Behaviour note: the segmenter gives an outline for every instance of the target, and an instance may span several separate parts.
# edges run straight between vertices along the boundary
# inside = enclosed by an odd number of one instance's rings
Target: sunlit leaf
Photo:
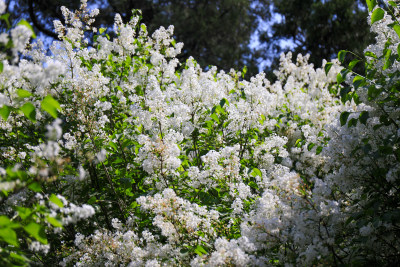
[[[30,222],[28,225],[24,226],[24,230],[38,241],[43,244],[47,244],[48,243],[44,229],[44,227],[39,224],[34,222]]]
[[[382,19],[383,19],[385,12],[380,8],[378,8],[374,10],[371,16],[371,24],[372,24]]]
[[[29,102],[28,102],[24,104],[20,109],[24,114],[27,118],[33,122],[36,122],[36,110],[33,104]]]
[[[26,27],[30,30],[31,30],[32,34],[32,38],[36,38],[36,36],[35,32],[33,28],[30,24],[29,22],[24,19],[21,19],[18,23],[17,25],[22,25]]]
[[[53,118],[57,118],[57,110],[60,111],[61,111],[61,107],[59,103],[50,95],[48,95],[42,100],[41,104],[41,108],[50,114]]]

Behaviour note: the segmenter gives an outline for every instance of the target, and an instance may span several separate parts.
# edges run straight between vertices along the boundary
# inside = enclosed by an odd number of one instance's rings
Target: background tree
[[[280,53],[291,50],[295,56],[299,53],[310,53],[310,61],[319,67],[323,59],[330,59],[336,56],[337,50],[346,49],[361,54],[366,45],[373,40],[366,22],[367,10],[363,0],[207,0],[88,0],[88,5],[100,8],[100,13],[95,26],[103,26],[112,27],[113,19],[116,13],[120,13],[125,23],[130,19],[132,9],[138,9],[142,10],[143,23],[147,25],[150,33],[161,26],[175,25],[175,40],[184,43],[183,53],[178,57],[182,60],[192,55],[205,69],[211,64],[227,71],[231,68],[240,69],[247,65],[249,75],[255,75],[259,70],[260,63],[266,60],[274,62],[275,66],[265,67],[267,72],[276,67]],[[52,20],[57,19],[64,21],[60,7],[65,6],[71,9],[78,9],[80,0],[22,0],[18,1],[8,0],[9,10],[12,19],[23,17],[33,24],[36,30],[54,38],[58,38],[54,32]],[[259,33],[260,46],[253,49],[249,48],[252,35],[258,32],[260,28],[260,23],[266,23],[270,25],[268,29]],[[283,39],[292,44],[290,48],[280,46]]]
[[[364,0],[270,0],[273,9],[273,13],[280,16],[280,19],[276,19],[272,21],[268,30],[260,34],[260,41],[264,46],[267,55],[277,63],[277,56],[282,52],[287,52],[290,48],[295,56],[299,53],[305,54],[309,52],[310,56],[309,61],[317,66],[321,66],[322,59],[331,59],[337,56],[337,52],[343,49],[350,50],[362,56],[365,47],[372,42],[373,36],[370,32],[366,19],[368,11]],[[288,41],[293,47],[287,48],[281,46],[282,39]]]
[[[125,23],[130,19],[133,8],[142,10],[143,23],[147,25],[150,33],[161,26],[167,27],[171,25],[175,25],[175,40],[184,43],[183,52],[180,56],[180,60],[192,55],[203,67],[214,65],[227,71],[231,68],[242,69],[244,65],[248,65],[249,73],[256,74],[258,70],[258,64],[249,46],[251,35],[257,30],[260,19],[267,19],[269,14],[268,1],[264,0],[259,1],[243,0],[219,0],[215,1],[201,0],[109,0],[99,1],[89,0],[87,5],[99,7],[101,15],[97,18],[96,26],[105,26],[112,27],[114,15],[120,13]],[[32,23],[37,30],[53,38],[58,38],[54,32],[52,20],[57,19],[63,21],[60,6],[65,6],[70,9],[78,9],[80,0],[54,0],[50,1],[40,0],[22,0],[17,2],[11,1],[13,8],[8,10],[13,14],[13,17],[22,16]]]

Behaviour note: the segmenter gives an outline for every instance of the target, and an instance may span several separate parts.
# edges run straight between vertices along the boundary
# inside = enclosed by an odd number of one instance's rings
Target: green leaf
[[[53,217],[47,216],[46,219],[49,223],[55,227],[57,227],[61,228],[62,226],[61,222],[55,218]]]
[[[28,208],[24,207],[16,207],[15,209],[17,210],[18,214],[21,218],[23,220],[25,220],[27,218],[32,214],[32,210]]]
[[[399,57],[400,55],[400,43],[397,47],[397,53]]]
[[[348,69],[352,70],[357,64],[357,63],[361,61],[359,60],[355,59],[351,61],[348,66]]]
[[[27,262],[28,260],[24,255],[20,255],[13,252],[11,254],[10,252],[10,257],[18,261],[23,262]],[[20,265],[16,265],[19,266],[23,266],[26,264],[22,264]]]
[[[17,247],[19,246],[16,233],[13,229],[9,228],[0,228],[0,238],[9,244]]]
[[[49,198],[50,201],[59,207],[62,208],[64,207],[64,204],[63,203],[56,195],[52,194]]]
[[[42,190],[41,186],[38,182],[34,182],[32,183],[27,187],[30,189],[35,192],[41,192]]]
[[[348,95],[351,90],[351,88],[349,87],[345,87],[341,89],[340,92],[340,96],[343,103],[345,103],[348,99]]]
[[[388,2],[392,7],[397,8],[397,4],[393,1],[388,1]]]
[[[12,223],[11,222],[10,219],[6,216],[2,215],[1,217],[0,215],[0,227],[3,227],[8,225]]]
[[[345,125],[350,114],[350,113],[346,111],[342,113],[341,112],[340,119],[341,126],[344,126]]]
[[[33,237],[38,241],[43,244],[47,244],[48,243],[44,229],[44,227],[34,222],[30,222],[27,226],[24,227],[24,229],[27,233]]]
[[[377,57],[373,52],[369,51],[368,51],[363,54],[366,56],[371,57],[377,59]]]
[[[31,34],[32,38],[36,38],[36,35],[33,28],[25,19],[21,19],[18,23],[17,25],[22,25],[26,27],[31,30],[32,34],[32,36]]]
[[[207,254],[207,252],[201,245],[197,245],[196,249],[193,251],[200,256],[204,255],[202,254]]]
[[[358,121],[358,119],[357,118],[354,118],[350,119],[348,123],[348,127],[356,126]]]
[[[399,37],[400,39],[400,25],[396,24],[393,26],[393,28]]]
[[[41,104],[41,108],[50,114],[53,118],[57,118],[57,110],[61,111],[61,109],[60,105],[51,95],[47,95],[42,101]]]
[[[338,56],[338,60],[342,63],[344,62],[345,56],[347,53],[347,51],[345,50],[341,50],[340,52],[339,50]]]
[[[4,68],[4,66],[3,62],[0,61],[0,73],[2,73]]]
[[[211,114],[210,116],[215,122],[219,123],[219,119],[216,113]]]
[[[115,151],[118,151],[118,147],[115,143],[110,141],[109,144]]]
[[[220,102],[220,106],[222,107],[226,104],[230,105],[229,104],[229,103],[227,99],[223,98]]]
[[[36,122],[36,110],[33,104],[29,102],[26,103],[19,109],[24,113],[25,117],[26,117],[33,122]]]
[[[391,62],[390,57],[392,52],[391,49],[387,49],[385,55],[385,63],[383,67],[383,70],[386,70],[388,68],[392,65],[392,60]]]
[[[380,8],[378,8],[374,10],[371,16],[371,24],[372,24],[382,19],[383,19],[385,12]]]
[[[9,16],[11,15],[8,13],[4,13],[6,14],[3,14],[0,16],[0,20],[4,20],[6,22],[8,30],[11,26],[11,25],[9,21]]]
[[[316,150],[316,155],[318,155],[322,152],[323,148],[322,146],[318,146]]]
[[[364,78],[360,76],[355,76],[357,77],[354,77],[353,81],[353,85],[355,89],[358,89],[363,83],[364,85],[365,80]]]
[[[301,147],[301,143],[302,139],[297,139],[295,143],[295,147]]]
[[[261,171],[257,168],[253,168],[250,174],[251,175],[255,177],[257,176],[262,177],[262,175]]]
[[[311,150],[315,145],[315,143],[310,143],[307,147],[308,151],[312,151]]]
[[[368,8],[368,11],[371,12],[377,4],[376,1],[377,0],[366,0]]]
[[[6,122],[8,118],[11,111],[11,108],[8,106],[4,105],[4,106],[0,108],[0,115]]]
[[[242,70],[242,77],[243,79],[248,70],[247,66],[244,66]]]
[[[97,202],[97,200],[95,196],[93,196],[86,202],[91,205]]]
[[[100,34],[103,34],[106,30],[106,28],[100,28],[99,31]]]
[[[338,73],[337,76],[337,83],[340,84],[344,81],[344,79],[341,74],[342,73]]]
[[[327,62],[324,68],[326,74],[327,76],[333,64],[332,62]]]
[[[361,123],[365,125],[367,121],[368,117],[369,119],[369,115],[368,111],[362,111],[359,116],[359,119]]]
[[[17,94],[20,98],[24,98],[32,96],[32,95],[33,94],[28,91],[23,89],[19,89],[17,90]]]

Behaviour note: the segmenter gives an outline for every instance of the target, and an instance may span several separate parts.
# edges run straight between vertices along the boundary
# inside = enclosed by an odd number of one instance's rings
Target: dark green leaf
[[[358,121],[358,119],[357,118],[354,118],[350,119],[348,123],[348,127],[356,126]]]
[[[357,89],[364,84],[365,80],[364,78],[360,76],[355,76],[357,77],[354,77],[353,81],[353,85],[355,89]]]
[[[399,57],[400,55],[400,43],[397,47],[397,53]]]
[[[314,143],[310,143],[307,147],[308,151],[309,151],[316,145]]]
[[[371,24],[372,24],[382,19],[383,19],[385,12],[380,8],[378,8],[374,10],[371,16]]]
[[[337,76],[337,83],[339,84],[343,82],[344,80],[344,79],[341,74],[342,73],[338,73]]]
[[[10,14],[8,13],[4,13],[6,14],[2,14],[0,17],[0,19],[5,21],[7,25],[7,28],[10,28],[11,27],[9,19]]]
[[[338,60],[342,63],[344,62],[345,56],[347,53],[347,51],[345,50],[341,50],[340,52],[339,50],[338,56]]]
[[[325,70],[326,75],[328,75],[329,72],[333,64],[332,62],[327,62],[324,68]]]
[[[220,106],[222,107],[226,104],[229,104],[228,99],[227,101],[224,97],[220,102]]]
[[[340,120],[341,126],[344,126],[345,125],[350,114],[349,112],[345,111],[346,112],[342,112],[340,116]]]
[[[361,123],[365,125],[367,121],[368,117],[369,119],[369,115],[368,111],[362,111],[359,116],[359,119]]]
[[[323,148],[322,146],[318,146],[316,150],[316,155],[318,155],[322,152]]]
[[[341,89],[340,92],[340,97],[341,97],[343,102],[347,101],[347,96],[351,90],[351,88],[349,87],[345,87]]]
[[[86,202],[91,205],[97,202],[97,200],[95,196],[93,196]]]

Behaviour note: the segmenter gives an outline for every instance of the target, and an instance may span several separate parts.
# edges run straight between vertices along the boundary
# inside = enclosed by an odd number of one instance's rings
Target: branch
[[[29,14],[32,22],[35,27],[41,32],[49,36],[54,38],[55,39],[59,39],[57,34],[43,27],[38,21],[34,13],[33,6],[33,0],[29,0],[28,2],[29,6]]]

